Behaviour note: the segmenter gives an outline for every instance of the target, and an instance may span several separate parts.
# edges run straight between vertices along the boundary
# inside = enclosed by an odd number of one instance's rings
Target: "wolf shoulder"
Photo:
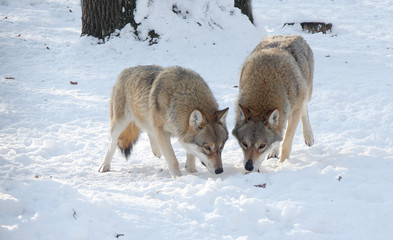
[[[127,68],[121,71],[116,82],[114,86],[114,88],[118,87],[127,88],[139,86],[140,87],[146,87],[151,88],[152,85],[158,74],[164,70],[164,68],[160,66],[154,65],[147,65],[145,66],[141,65],[139,66],[138,66]]]
[[[175,66],[166,69],[158,75],[152,87],[150,94],[150,99],[152,106],[151,106],[155,111],[162,112],[170,111],[174,115],[173,111],[178,112],[185,111],[189,115],[193,110],[198,109],[206,113],[214,112],[218,107],[218,105],[208,86],[199,74],[192,70],[185,68]]]

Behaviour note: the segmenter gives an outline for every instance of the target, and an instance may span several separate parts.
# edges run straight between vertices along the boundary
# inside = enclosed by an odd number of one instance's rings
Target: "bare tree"
[[[138,25],[134,19],[134,11],[136,7],[136,0],[81,0],[82,10],[82,31],[81,35],[87,35],[96,37],[103,40],[107,37],[117,29],[122,29],[125,25],[129,23],[136,29]]]
[[[249,20],[254,24],[254,21],[252,13],[251,0],[235,0],[235,7],[236,7],[242,10],[240,11],[247,16],[248,16]]]
[[[81,35],[87,35],[96,37],[96,38],[104,40],[117,29],[122,29],[125,25],[130,23],[134,30],[135,35],[139,38],[137,29],[140,23],[137,23],[134,18],[134,12],[136,8],[136,0],[81,0],[82,14],[82,30]],[[235,6],[241,9],[242,13],[247,15],[253,24],[253,20],[251,8],[251,0],[235,0]],[[160,36],[151,28],[148,33],[148,38],[143,40],[149,39],[149,44],[155,44]]]

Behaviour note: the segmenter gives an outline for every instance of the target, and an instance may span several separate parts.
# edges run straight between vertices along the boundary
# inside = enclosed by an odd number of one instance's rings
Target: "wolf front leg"
[[[192,173],[193,173],[197,172],[195,164],[195,156],[191,154],[188,154],[187,152],[187,157],[186,164],[185,168],[187,172]]]
[[[302,129],[304,140],[306,144],[307,145],[311,147],[314,143],[314,140],[313,133],[309,119],[308,108],[308,103],[304,103],[302,109],[301,119],[302,125]]]
[[[280,142],[275,142],[277,143],[273,143],[272,149],[270,153],[268,154],[267,159],[273,158],[277,158],[279,157],[280,149]]]
[[[168,165],[169,171],[171,175],[173,178],[178,177],[182,175],[179,168],[179,165],[172,147],[170,140],[170,135],[161,128],[156,128],[156,132],[157,142],[158,143],[162,153]]]
[[[290,117],[288,118],[287,129],[286,128],[284,139],[281,147],[280,162],[282,163],[287,159],[289,158],[291,150],[294,135],[298,124],[300,119],[301,109],[299,109],[294,111]]]

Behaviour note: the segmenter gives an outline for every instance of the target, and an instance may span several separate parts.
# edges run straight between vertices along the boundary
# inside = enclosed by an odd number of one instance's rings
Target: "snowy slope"
[[[146,36],[149,29],[154,28],[161,36],[157,45],[136,41],[129,26],[120,31],[120,36],[102,44],[89,37],[80,38],[81,12],[78,0],[0,0],[0,239],[133,239],[390,239],[393,234],[393,84],[393,34],[391,30],[393,4],[392,0],[332,1],[270,0],[254,1],[255,28],[251,25],[230,0],[158,1],[139,0],[137,18],[141,22],[141,36]],[[109,96],[118,73],[124,68],[140,64],[179,65],[194,69],[208,82],[221,107],[229,107],[228,128],[232,130],[234,123],[234,108],[237,92],[238,71],[244,59],[266,34],[300,34],[307,40],[314,52],[316,66],[313,98],[308,107],[316,142],[311,148],[305,147],[299,128],[295,137],[291,158],[279,167],[275,159],[264,162],[259,173],[244,174],[241,149],[231,135],[223,152],[224,174],[213,176],[201,164],[197,163],[198,173],[190,175],[184,171],[185,152],[174,138],[173,143],[184,176],[174,179],[170,177],[165,161],[157,159],[151,153],[147,137],[143,134],[127,163],[117,151],[110,173],[97,173],[109,141]],[[302,32],[299,23],[305,21],[333,22],[333,33],[310,35]],[[172,13],[172,3],[176,4],[183,14]],[[296,22],[293,27],[282,27],[285,22]],[[71,86],[70,81],[79,83]]]

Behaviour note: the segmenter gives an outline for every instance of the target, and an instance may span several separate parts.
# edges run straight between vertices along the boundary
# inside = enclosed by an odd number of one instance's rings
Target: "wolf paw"
[[[162,156],[160,151],[156,151],[158,152],[153,151],[154,156],[158,158],[162,158],[160,157]]]
[[[110,169],[110,165],[104,164],[102,164],[98,171],[98,172],[105,173],[103,172],[108,172]]]
[[[289,153],[281,153],[280,157],[279,160],[280,158],[280,163],[284,163],[288,158],[289,160]]]
[[[186,164],[185,169],[186,171],[190,173],[194,173],[198,172],[196,168],[194,167],[190,167],[187,165]]]
[[[268,154],[267,159],[274,158],[279,158],[279,149],[278,147],[274,147],[272,151]]]
[[[183,176],[182,175],[180,171],[181,170],[177,170],[173,172],[170,172],[172,178],[175,178]]]
[[[278,158],[279,156],[280,155],[276,152],[273,152],[268,155],[267,159],[274,158]]]
[[[152,152],[154,155],[155,156],[158,158],[161,158],[162,154],[159,147],[155,145],[151,145],[151,148]]]
[[[310,147],[314,144],[314,140],[313,135],[306,135],[305,137],[304,135],[305,144]]]

